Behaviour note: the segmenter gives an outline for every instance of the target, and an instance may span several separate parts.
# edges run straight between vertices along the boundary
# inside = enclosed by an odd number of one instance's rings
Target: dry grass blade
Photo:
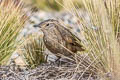
[[[90,70],[90,66],[95,66],[97,69],[96,74],[100,74],[103,79],[108,79],[107,77],[103,77],[106,73],[108,76],[109,72],[112,76],[109,76],[114,79],[119,79],[120,73],[119,74],[120,70],[119,68],[120,64],[120,46],[118,43],[118,37],[120,29],[120,23],[119,25],[120,15],[120,1],[118,0],[98,0],[100,1],[92,0],[82,0],[86,11],[88,13],[87,15],[89,16],[90,20],[86,20],[84,16],[80,16],[79,14],[79,10],[75,8],[75,7],[72,1],[70,0],[66,0],[68,6],[67,10],[69,10],[79,21],[82,26],[81,32],[84,32],[83,37],[84,35],[85,39],[82,43],[83,43],[87,50],[87,54],[90,59],[91,63],[90,61],[89,66],[86,67],[85,71],[86,70]],[[79,23],[78,24],[79,26]]]
[[[32,35],[31,35],[27,37],[26,40],[21,48],[21,55],[23,58],[26,64],[29,68],[34,68],[41,64],[42,63],[47,61],[47,59],[44,53],[45,47],[43,41],[41,37],[36,37]]]
[[[16,40],[18,35],[19,35],[19,33],[23,27],[24,24],[27,18],[25,15],[26,14],[22,11],[22,7],[23,5],[21,1],[9,0],[1,0],[0,5],[0,65],[2,65],[6,64],[13,52],[16,50],[18,41]]]

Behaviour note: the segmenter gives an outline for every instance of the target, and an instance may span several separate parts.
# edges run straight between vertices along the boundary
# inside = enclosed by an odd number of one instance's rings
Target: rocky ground
[[[0,80],[101,80],[95,75],[91,75],[88,73],[83,73],[86,75],[82,76],[80,75],[85,71],[79,70],[76,71],[76,64],[71,63],[67,63],[63,64],[62,65],[58,67],[59,66],[55,66],[58,64],[53,64],[55,65],[47,63],[42,64],[36,68],[34,69],[29,69],[26,67],[21,67],[17,65],[16,65],[14,61],[11,61],[10,65],[8,66],[1,66],[0,69]]]

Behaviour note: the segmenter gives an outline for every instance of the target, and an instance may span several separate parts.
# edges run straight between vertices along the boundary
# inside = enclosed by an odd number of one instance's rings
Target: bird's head
[[[45,30],[46,30],[50,29],[56,25],[54,24],[59,22],[58,21],[53,19],[50,19],[46,20],[40,23],[41,24],[34,25],[34,27],[39,27],[42,31]]]

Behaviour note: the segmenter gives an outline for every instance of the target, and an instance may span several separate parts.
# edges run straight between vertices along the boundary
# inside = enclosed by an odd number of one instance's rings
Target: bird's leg
[[[62,57],[58,57],[55,61],[55,63],[57,63],[59,67],[61,64],[60,58]]]
[[[60,63],[60,58],[62,57],[56,57],[58,58],[54,61],[52,61],[51,60],[50,65],[55,65],[59,66],[61,62]]]

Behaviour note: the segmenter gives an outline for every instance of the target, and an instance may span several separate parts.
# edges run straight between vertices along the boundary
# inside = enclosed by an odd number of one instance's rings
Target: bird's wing
[[[77,38],[80,42],[81,40],[78,38],[67,29],[63,26],[59,24],[57,24],[56,27],[58,31],[59,31],[63,38],[63,39],[69,43],[77,42],[76,41]]]
[[[67,29],[63,26],[59,24],[57,24],[56,27],[58,29],[62,36],[65,41],[70,44],[74,46],[82,48],[82,46],[81,43],[80,45],[81,41],[78,37],[73,34]]]

